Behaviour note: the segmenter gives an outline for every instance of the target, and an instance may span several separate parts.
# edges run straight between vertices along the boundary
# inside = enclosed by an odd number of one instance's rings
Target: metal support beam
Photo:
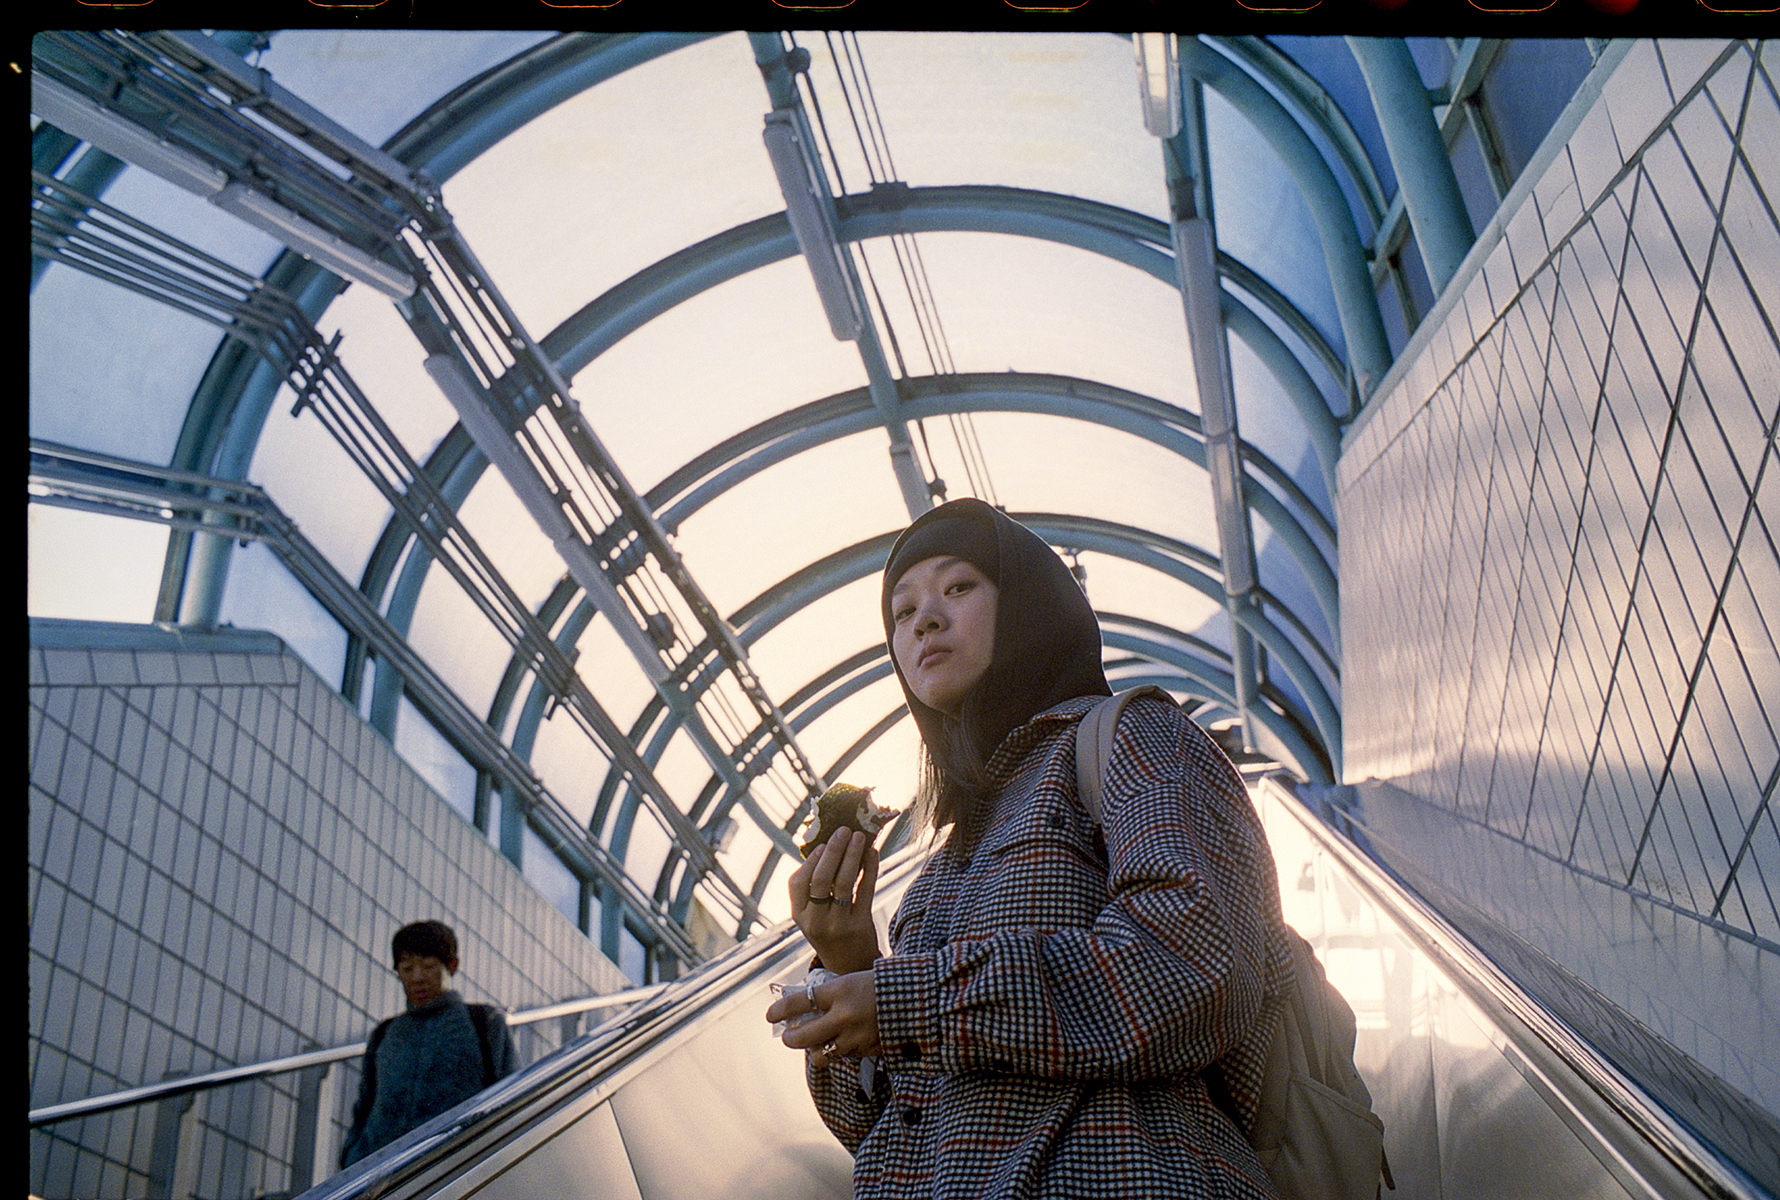
[[[683,695],[672,679],[672,652],[706,637],[717,646],[740,698],[772,727],[780,761],[793,778],[777,780],[793,810],[824,788],[739,646],[659,526],[581,413],[562,372],[525,329],[441,206],[434,205],[413,232],[429,267],[424,285],[400,310],[429,356],[429,369],[458,410],[472,439],[508,480],[587,593],[606,615],[669,706],[684,711],[686,731],[714,769],[750,792],[744,804],[768,835],[796,850],[757,801],[727,747],[707,728],[707,715],[720,725],[729,719],[728,709],[699,707],[700,697]],[[710,862],[709,847],[699,841],[683,847],[688,856]],[[550,423],[525,424],[534,405],[548,415]],[[753,778],[764,779],[773,759],[764,755]],[[663,814],[671,828],[684,818],[673,809]],[[452,282],[448,290],[435,283],[435,275]]]
[[[389,154],[440,185],[508,134],[556,104],[631,67],[712,35],[692,34],[568,33],[538,44],[435,103],[383,146]],[[171,466],[228,479],[242,479],[282,379],[259,359],[227,341],[219,349],[194,395]],[[204,625],[215,624],[231,543],[227,539],[176,531],[169,543],[168,566],[156,619]],[[266,271],[265,282],[289,294],[313,323],[342,288],[339,279],[293,252],[286,252]],[[249,51],[252,36],[220,31],[214,37],[239,54]],[[350,664],[343,682],[357,696],[356,670]]]
[[[1461,126],[1466,127],[1475,138],[1498,206],[1514,181],[1489,122],[1482,118],[1477,94],[1503,43],[1502,39],[1468,38],[1460,40],[1443,98],[1429,95],[1436,111],[1442,144],[1451,145],[1459,135]],[[1385,208],[1371,246],[1374,283],[1382,287],[1388,280],[1401,287],[1400,272],[1394,268],[1392,260],[1412,232],[1401,186]],[[1413,324],[1426,314],[1411,314]]]
[[[1226,327],[1222,320],[1215,231],[1212,223],[1208,149],[1198,82],[1194,81],[1178,95],[1184,110],[1177,120],[1162,122],[1146,106],[1145,123],[1162,143],[1165,180],[1172,207],[1170,230],[1201,416],[1205,458],[1219,539],[1226,605],[1232,616],[1232,657],[1235,697],[1245,748],[1253,748],[1252,708],[1257,690],[1257,665],[1254,644],[1235,614],[1251,602],[1257,575],[1237,420],[1237,414]],[[1172,63],[1172,34],[1162,41]],[[1139,53],[1139,73],[1144,76],[1145,55]]]
[[[1257,574],[1225,329],[1219,313],[1213,234],[1209,221],[1196,217],[1174,222],[1175,247],[1199,393],[1207,465],[1218,532],[1226,604],[1232,616],[1235,693],[1246,747],[1253,749],[1251,708],[1257,691],[1255,649],[1236,613],[1250,604],[1257,585]]]
[[[1418,245],[1436,297],[1443,291],[1474,242],[1475,234],[1433,112],[1428,91],[1405,42],[1400,38],[1350,37],[1346,39],[1366,81]]]
[[[106,106],[51,73],[32,71],[32,112],[117,158],[137,166],[207,200],[344,278],[361,282],[398,300],[413,293],[416,285],[409,273],[380,259],[326,225],[272,197],[230,171],[227,163],[207,156],[201,148],[175,143]],[[387,236],[387,230],[367,228],[353,231],[358,240],[374,242]]]
[[[1435,296],[1440,296],[1477,238],[1445,148],[1426,87],[1408,47],[1401,37],[1348,37],[1347,46],[1360,66],[1385,142],[1410,221]]]
[[[882,417],[889,436],[892,468],[909,517],[913,519],[933,506],[934,496],[932,485],[918,462],[902,408],[901,389],[892,375],[873,322],[868,312],[857,343],[867,374],[868,386],[875,407]]]
[[[450,342],[428,336],[434,324],[420,318],[415,304],[411,323],[431,352],[424,367],[453,406],[477,446],[501,474],[595,607],[603,614],[656,689],[682,719],[687,732],[709,764],[743,791],[742,804],[759,826],[789,854],[797,849],[748,792],[747,783],[736,770],[729,749],[721,745],[705,724],[694,703],[671,679],[661,646],[656,645],[610,579],[591,546],[565,515],[562,493],[553,490],[496,415],[495,401],[468,374]]]

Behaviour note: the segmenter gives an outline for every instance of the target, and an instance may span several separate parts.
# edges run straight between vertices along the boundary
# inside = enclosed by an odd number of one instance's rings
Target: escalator
[[[1269,779],[1254,792],[1279,865],[1287,919],[1308,938],[1357,1013],[1357,1059],[1385,1121],[1397,1200],[1773,1197],[1763,1160],[1734,1162],[1659,1105],[1414,894],[1311,812],[1289,787]],[[804,1088],[801,1054],[782,1048],[763,1019],[772,983],[802,979],[809,950],[789,924],[737,947],[605,1024],[304,1194],[302,1200],[430,1197],[487,1200],[660,1200],[713,1197],[796,1200],[849,1196],[851,1159],[820,1122]],[[879,877],[880,918],[890,911],[921,863],[907,851],[886,861]]]

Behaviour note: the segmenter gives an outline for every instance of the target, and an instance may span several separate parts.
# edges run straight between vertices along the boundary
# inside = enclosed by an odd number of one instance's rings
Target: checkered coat
[[[1009,735],[988,764],[995,790],[977,846],[967,857],[941,846],[905,895],[890,928],[891,954],[875,964],[875,996],[883,1056],[869,1067],[847,1059],[828,1067],[810,1055],[809,1084],[824,1121],[855,1156],[856,1197],[1093,1197],[1271,1197],[1275,1193],[1242,1134],[1208,1092],[1208,1066],[1241,1120],[1250,1120],[1265,1054],[1292,971],[1270,851],[1241,781],[1208,736],[1174,706],[1150,697],[1133,702],[1121,720],[1105,783],[1103,832],[1075,801],[1074,730],[1095,697],[1079,697],[1043,713]]]

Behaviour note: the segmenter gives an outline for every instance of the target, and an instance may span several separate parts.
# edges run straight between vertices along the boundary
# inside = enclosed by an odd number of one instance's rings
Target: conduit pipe
[[[1366,81],[1414,234],[1436,298],[1441,294],[1471,248],[1475,234],[1420,73],[1403,38],[1349,37],[1345,39]]]
[[[1237,64],[1195,39],[1185,38],[1178,44],[1182,70],[1216,91],[1243,115],[1268,142],[1298,183],[1318,232],[1358,394],[1362,402],[1376,387],[1393,361],[1361,240],[1338,180],[1307,134],[1282,105]]]

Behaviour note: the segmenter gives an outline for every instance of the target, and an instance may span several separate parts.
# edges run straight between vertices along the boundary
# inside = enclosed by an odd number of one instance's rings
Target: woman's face
[[[903,676],[915,696],[927,706],[956,717],[965,695],[983,676],[992,662],[998,589],[976,566],[960,558],[941,556],[920,561],[907,569],[892,587],[890,609],[893,621],[891,648]]]

